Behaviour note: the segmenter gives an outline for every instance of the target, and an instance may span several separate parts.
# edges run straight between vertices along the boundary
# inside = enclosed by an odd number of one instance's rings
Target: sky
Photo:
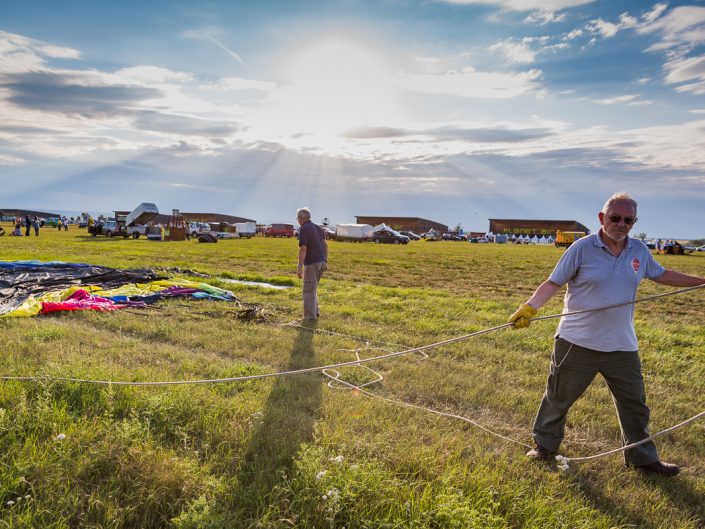
[[[297,207],[310,206],[314,221],[354,222],[357,215],[422,217],[470,231],[487,231],[489,218],[568,219],[599,229],[597,214],[612,192],[627,191],[639,202],[638,221],[632,232],[667,238],[705,238],[705,5],[702,1],[522,0],[259,0],[44,1],[0,2],[0,208],[105,212],[134,209],[140,202],[153,202],[166,214],[173,209],[231,214],[262,222],[294,222]]]

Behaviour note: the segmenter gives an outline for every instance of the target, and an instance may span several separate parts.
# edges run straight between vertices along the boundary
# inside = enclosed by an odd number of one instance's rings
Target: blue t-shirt
[[[568,285],[564,301],[564,313],[636,300],[636,291],[641,280],[659,278],[666,270],[658,263],[643,242],[628,237],[625,247],[619,256],[614,256],[602,241],[599,232],[579,239],[568,248],[549,277],[550,281],[561,286]],[[634,304],[621,307],[563,317],[556,332],[561,338],[580,346],[604,352],[615,351],[638,351],[638,344],[633,324]]]
[[[306,265],[327,261],[327,251],[325,243],[325,236],[322,228],[309,220],[300,227],[299,238],[299,246],[306,246],[306,253],[304,263]]]

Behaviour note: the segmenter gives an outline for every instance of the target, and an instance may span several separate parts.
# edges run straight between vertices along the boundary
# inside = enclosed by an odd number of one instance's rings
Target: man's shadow
[[[690,484],[685,476],[670,478],[655,476],[640,475],[638,470],[633,469],[625,471],[634,472],[641,481],[644,488],[660,488],[677,509],[698,520],[698,527],[705,527],[705,495]],[[626,502],[616,502],[604,490],[602,486],[586,475],[577,475],[576,479],[580,489],[598,510],[629,521],[638,527],[648,529],[657,529],[663,526],[655,520],[651,520],[647,514],[631,506]]]
[[[282,480],[284,474],[288,474],[302,445],[312,439],[314,426],[322,400],[322,382],[319,372],[278,377],[275,382],[262,412],[261,421],[251,436],[238,472],[239,495],[237,509],[247,516],[255,516],[264,506],[261,502],[265,501],[272,488]],[[315,366],[313,340],[315,323],[306,328],[299,329],[286,370],[294,370]]]

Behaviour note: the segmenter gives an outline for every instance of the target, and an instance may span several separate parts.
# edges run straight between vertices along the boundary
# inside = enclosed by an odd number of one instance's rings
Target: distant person
[[[68,220],[65,216],[63,217],[62,218],[62,222],[64,229],[64,231],[68,231]]]
[[[25,236],[30,236],[31,224],[32,224],[30,215],[28,213],[25,217],[24,221],[25,229]]]
[[[62,222],[60,218],[58,219],[57,220],[57,230],[60,231],[61,231],[62,226]]]
[[[34,227],[35,236],[39,236],[40,224],[39,218],[35,215],[33,219],[32,223],[33,229]]]
[[[297,220],[300,226],[299,237],[299,248],[297,274],[299,278],[303,278],[303,293],[304,321],[316,321],[320,314],[317,292],[318,285],[323,274],[327,267],[328,248],[323,229],[318,225],[311,222],[311,214],[309,208],[300,208],[297,212]]]
[[[563,437],[567,414],[571,406],[583,394],[598,372],[604,377],[614,400],[625,445],[637,442],[649,437],[648,423],[649,417],[633,320],[634,305],[625,306],[563,317],[556,332],[551,368],[546,388],[533,428],[533,436],[537,446],[526,454],[536,460],[549,461],[556,455]],[[642,242],[627,235],[637,220],[637,202],[625,193],[617,193],[608,199],[598,215],[601,226],[599,232],[579,239],[568,248],[549,277],[509,319],[516,329],[527,327],[540,308],[567,283],[564,312],[593,308],[633,301],[640,281],[647,278],[663,285],[685,287],[705,284],[705,279],[667,269],[660,265]],[[625,463],[646,473],[672,476],[679,473],[678,465],[660,462],[654,442],[649,442],[624,451]]]
[[[22,225],[22,221],[18,218],[16,220],[13,232],[12,231],[11,236],[22,236],[22,230],[21,232]]]
[[[662,253],[663,247],[663,241],[660,239],[658,239],[656,244],[656,248],[658,253]]]

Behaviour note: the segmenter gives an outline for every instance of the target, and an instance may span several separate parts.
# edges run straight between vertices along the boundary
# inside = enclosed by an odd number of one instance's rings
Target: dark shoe
[[[538,461],[551,461],[555,459],[556,452],[552,452],[546,448],[543,447],[537,444],[536,447],[527,452],[526,455],[529,458]]]
[[[645,465],[636,465],[635,467],[642,472],[646,474],[662,475],[663,476],[670,477],[679,474],[680,469],[677,465],[660,461],[656,461],[656,462]]]

